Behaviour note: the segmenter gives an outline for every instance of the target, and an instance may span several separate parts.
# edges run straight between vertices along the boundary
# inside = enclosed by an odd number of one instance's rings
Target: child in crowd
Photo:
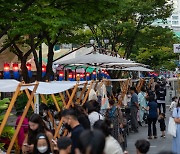
[[[177,106],[178,99],[175,95],[172,99],[172,100],[169,110],[172,112],[175,107]]]
[[[158,116],[158,121],[160,124],[160,129],[162,133],[161,137],[164,137],[165,139],[165,131],[166,127],[165,122],[165,114],[164,113],[160,113],[159,118]]]

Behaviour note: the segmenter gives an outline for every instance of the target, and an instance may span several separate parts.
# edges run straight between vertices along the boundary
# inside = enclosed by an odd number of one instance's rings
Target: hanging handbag
[[[169,118],[168,130],[168,134],[173,135],[171,136],[176,137],[176,128],[177,130],[176,124],[174,120],[174,118],[170,117]]]

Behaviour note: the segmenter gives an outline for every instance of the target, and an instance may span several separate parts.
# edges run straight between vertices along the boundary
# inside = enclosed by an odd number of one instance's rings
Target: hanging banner
[[[39,114],[39,94],[35,93],[35,104],[34,109],[35,107],[34,112],[34,113]]]

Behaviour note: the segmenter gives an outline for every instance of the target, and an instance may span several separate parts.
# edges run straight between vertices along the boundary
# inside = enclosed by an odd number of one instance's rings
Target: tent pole
[[[85,103],[89,95],[91,88],[92,90],[93,82],[95,81],[92,80],[90,84],[89,88],[82,102],[82,105]]]
[[[87,81],[84,85],[83,89],[82,89],[79,99],[78,97],[76,102],[79,103],[80,103],[81,100],[83,95],[85,92],[88,82]]]
[[[22,84],[23,83],[19,83],[19,85],[17,87],[12,99],[8,108],[6,112],[2,122],[0,126],[0,136],[4,128],[6,123],[7,123],[8,118],[11,112],[16,100],[21,88]]]
[[[25,88],[25,92],[28,98],[29,100],[30,98],[30,94],[27,88],[26,90]],[[34,112],[34,104],[32,100],[31,105]]]
[[[66,106],[66,102],[62,93],[61,91],[59,94],[62,100],[64,106]]]
[[[66,110],[67,109],[69,108],[71,104],[75,94],[78,87],[78,84],[76,84],[70,97],[68,102],[66,106]],[[61,127],[63,122],[62,117],[57,128],[55,132],[54,137],[55,139],[58,135],[58,133]]]
[[[27,114],[28,111],[31,104],[32,99],[33,101],[34,94],[36,91],[39,83],[36,82],[35,86],[34,87],[30,97],[27,103],[23,113],[17,127],[15,132],[13,136],[7,151],[8,154],[10,153],[15,141],[21,127],[24,119]]]
[[[60,108],[54,94],[51,94],[51,98],[52,97],[56,107],[58,112],[60,112]]]
[[[48,111],[48,115],[51,121],[54,125],[54,128],[56,132],[57,127],[54,121],[54,119],[50,111]],[[40,94],[41,98],[43,103],[47,105],[47,101],[43,94]]]

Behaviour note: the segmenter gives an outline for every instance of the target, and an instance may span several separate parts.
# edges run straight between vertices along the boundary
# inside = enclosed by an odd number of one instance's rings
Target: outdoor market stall
[[[35,95],[36,94],[40,94],[43,103],[47,103],[47,101],[44,95],[51,95],[54,101],[57,111],[60,111],[60,108],[54,95],[55,94],[59,94],[63,102],[64,108],[69,108],[72,104],[73,99],[77,91],[78,86],[80,85],[84,85],[83,89],[85,89],[88,84],[88,82],[70,82],[66,81],[62,82],[57,81],[49,82],[37,82],[30,84],[26,84],[19,82],[15,80],[0,80],[0,92],[14,92],[11,102],[5,114],[5,116],[0,126],[0,135],[1,135],[6,124],[11,112],[20,91],[25,91],[28,98],[28,101],[22,115],[20,120],[17,126],[7,151],[7,153],[10,153],[18,134],[21,126],[22,126],[23,121],[31,105],[34,111],[34,107],[35,103],[33,103],[33,99]],[[83,104],[87,100],[91,87],[92,89],[93,81],[91,81],[88,88],[85,96],[83,99]],[[55,128],[55,132],[54,136],[55,138],[60,134],[58,134],[60,129],[62,125],[62,119],[59,123],[59,125]],[[65,102],[63,93],[61,93],[65,91],[67,95],[68,94],[69,99],[67,103]],[[71,93],[67,90],[71,89],[73,93]],[[81,95],[84,91],[86,90],[82,90]],[[52,121],[51,117],[53,116],[49,116]],[[29,91],[30,89],[31,93]]]

